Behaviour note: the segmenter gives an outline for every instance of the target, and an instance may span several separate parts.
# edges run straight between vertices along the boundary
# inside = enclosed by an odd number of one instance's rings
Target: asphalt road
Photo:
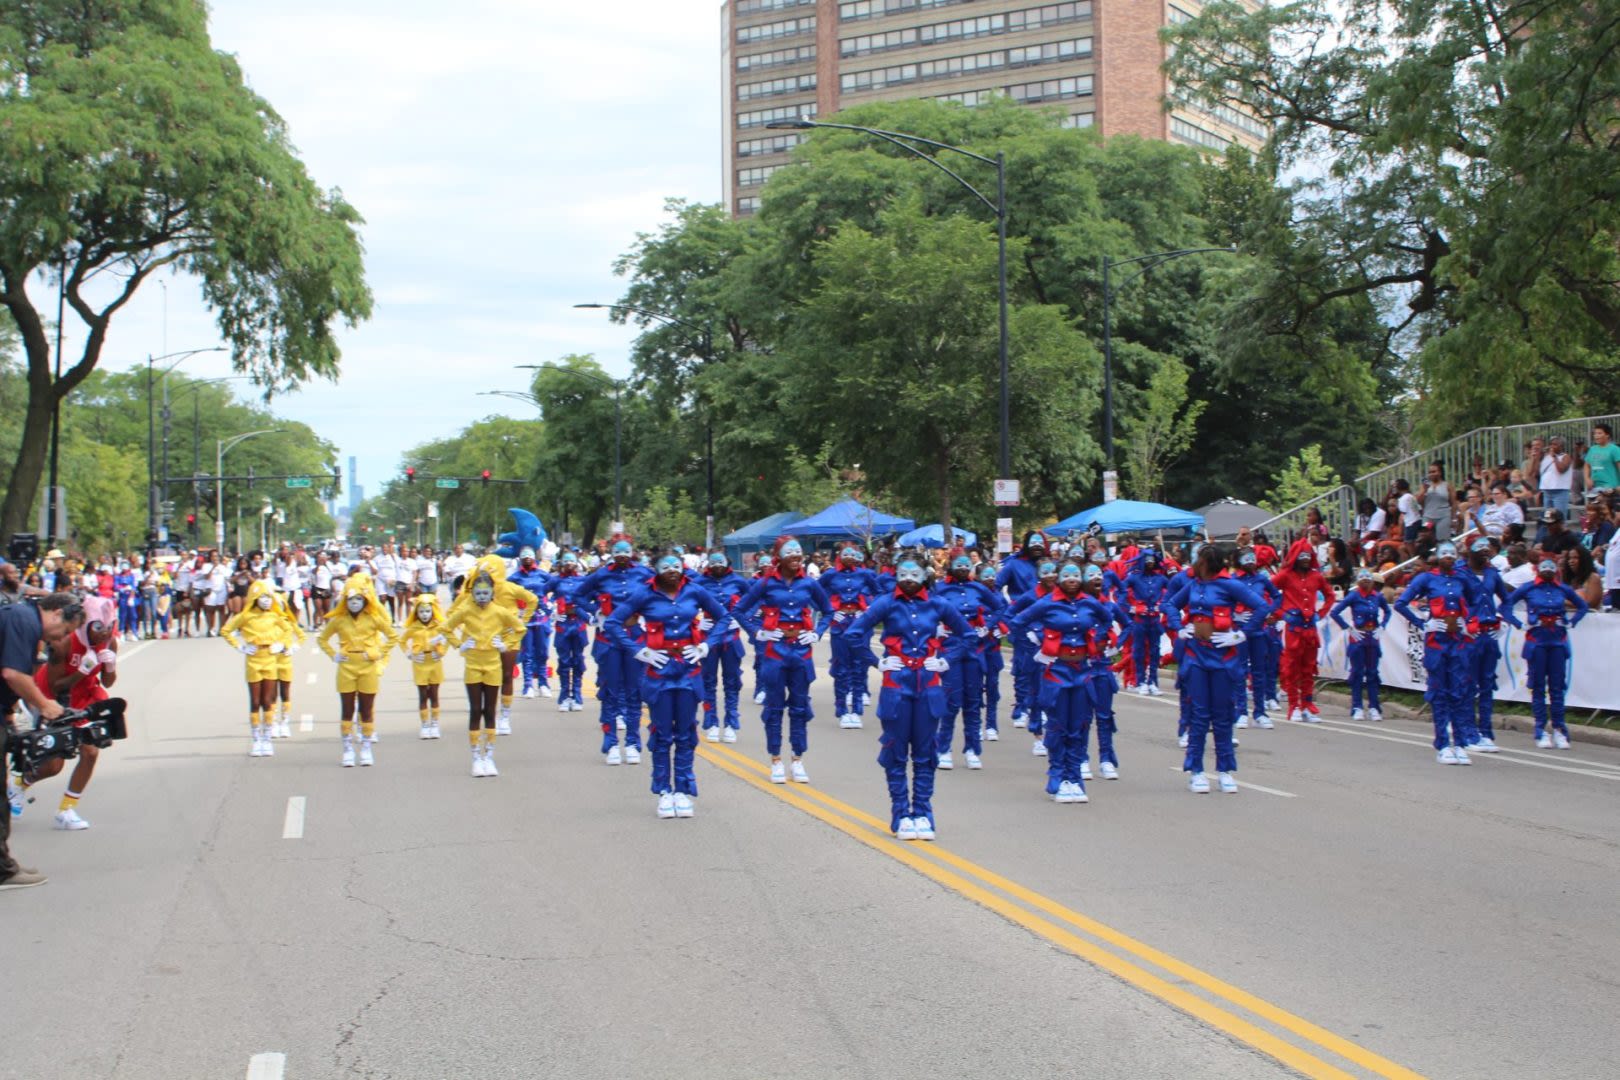
[[[1091,782],[1088,805],[1058,806],[1043,797],[1043,764],[1006,720],[982,771],[940,774],[937,845],[890,840],[874,718],[860,732],[837,729],[826,675],[817,681],[807,786],[765,783],[758,709],[745,699],[743,737],[734,749],[702,744],[696,819],[657,821],[645,767],[604,767],[593,711],[560,714],[551,700],[519,700],[495,781],[470,778],[458,683],[446,683],[446,739],[421,743],[405,663],[386,676],[375,768],[339,769],[332,666],[306,649],[298,658],[293,734],[273,759],[248,758],[240,659],[217,640],[144,644],[125,658],[119,691],[131,700],[131,739],[109,752],[80,810],[94,827],[70,834],[49,827],[62,782],[48,781],[13,830],[13,852],[52,876],[46,887],[0,895],[0,961],[8,979],[2,1077],[982,1077],[1379,1076],[1587,1078],[1613,1074],[1612,1016],[1620,954],[1611,911],[1620,889],[1620,751],[1579,744],[1572,752],[1536,751],[1525,734],[1505,734],[1506,753],[1467,768],[1439,767],[1418,724],[1353,724],[1329,707],[1327,724],[1242,733],[1239,795],[1190,795],[1177,768],[1174,699],[1120,698],[1122,779]]]

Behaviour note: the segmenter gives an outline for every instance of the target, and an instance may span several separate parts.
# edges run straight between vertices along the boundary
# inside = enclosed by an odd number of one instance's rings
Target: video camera
[[[70,759],[76,757],[81,746],[88,744],[102,749],[128,736],[125,718],[126,701],[118,697],[93,703],[88,710],[68,710],[57,720],[33,730],[13,734],[8,741],[13,770],[23,775],[31,774],[41,763],[55,758]]]
[[[10,539],[7,550],[7,559],[21,567],[25,568],[32,563],[37,556],[39,548],[37,535],[33,533],[14,533]]]

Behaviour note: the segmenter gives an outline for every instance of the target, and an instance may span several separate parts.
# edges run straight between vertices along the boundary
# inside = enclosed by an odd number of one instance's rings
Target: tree
[[[358,215],[339,193],[318,190],[293,152],[284,125],[268,104],[248,89],[235,59],[211,49],[203,3],[186,0],[0,0],[0,62],[10,74],[0,98],[0,298],[20,332],[27,363],[28,400],[20,443],[0,511],[0,536],[16,530],[25,521],[40,483],[52,410],[97,367],[112,319],[150,276],[172,266],[196,276],[240,371],[251,374],[266,392],[337,372],[339,354],[332,323],[368,318],[372,300],[363,278]],[[84,346],[58,379],[52,374],[49,328],[29,285],[43,282],[83,324]]]
[[[1275,513],[1282,513],[1339,486],[1341,481],[1332,468],[1323,462],[1319,446],[1313,444],[1305,447],[1287,461],[1274,477],[1275,485],[1262,502],[1262,508]]]
[[[1135,405],[1128,409],[1121,421],[1124,444],[1123,464],[1130,498],[1156,502],[1162,498],[1167,468],[1192,445],[1198,421],[1205,408],[1205,402],[1187,402],[1188,371],[1180,361],[1172,357],[1160,357],[1156,369],[1145,387],[1135,394]]]
[[[575,536],[588,544],[613,508],[615,405],[612,381],[590,354],[571,354],[536,372],[531,389],[546,421],[535,453],[536,476],[541,477],[547,501],[556,505],[562,526],[574,525]],[[620,408],[635,403],[621,398]]]

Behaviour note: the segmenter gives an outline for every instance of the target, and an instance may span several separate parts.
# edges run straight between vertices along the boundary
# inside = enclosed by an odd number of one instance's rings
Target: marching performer
[[[296,614],[288,604],[286,595],[278,592],[276,596],[276,611],[288,626],[289,638],[283,651],[277,655],[277,694],[279,713],[270,726],[270,738],[291,738],[290,713],[293,673],[293,656],[307,640],[307,636]]]
[[[1501,620],[1497,606],[1498,602],[1505,602],[1510,592],[1490,560],[1495,551],[1491,538],[1482,536],[1474,539],[1469,546],[1467,564],[1457,572],[1471,588],[1470,609],[1472,614],[1468,630],[1471,640],[1468,660],[1472,699],[1469,706],[1474,713],[1474,726],[1477,737],[1469,748],[1484,753],[1496,753],[1499,749],[1494,741],[1493,715],[1501,650],[1498,635],[1501,631]]]
[[[249,691],[252,740],[249,756],[274,756],[273,739],[274,713],[281,661],[295,637],[279,609],[273,583],[266,579],[256,579],[250,584],[244,606],[226,622],[221,634],[235,649],[246,657],[246,677]]]
[[[975,568],[975,579],[993,593],[997,604],[998,618],[989,622],[990,633],[984,640],[983,660],[984,666],[982,713],[983,721],[981,740],[986,742],[999,740],[998,710],[1000,701],[1000,676],[1006,665],[1002,652],[1002,642],[1006,634],[1006,626],[999,616],[1006,606],[1004,596],[996,587],[996,567],[986,560]]]
[[[370,766],[374,763],[375,700],[388,655],[397,641],[391,618],[375,594],[369,574],[359,570],[346,578],[337,605],[331,610],[316,643],[338,666],[337,684],[340,700],[342,751],[340,763],[343,767]]]
[[[1381,648],[1378,633],[1392,618],[1393,612],[1369,569],[1360,569],[1357,574],[1356,587],[1348,592],[1331,610],[1329,618],[1347,634],[1346,650],[1352,709],[1350,719],[1380,721],[1380,672]],[[1348,624],[1342,615],[1347,608],[1352,614]],[[1367,707],[1363,710],[1364,693]]]
[[[464,581],[461,592],[452,604],[449,615],[454,616],[458,608],[472,606],[471,583],[481,574],[488,576],[494,590],[494,603],[520,617],[520,633],[506,635],[502,641],[508,646],[501,656],[500,669],[499,709],[494,720],[497,735],[511,735],[511,702],[513,698],[513,672],[518,663],[522,646],[521,623],[538,606],[538,598],[527,589],[507,579],[505,560],[498,555],[486,554],[478,559]]]
[[[1026,634],[1013,633],[1015,685],[1019,675],[1020,663],[1026,670],[1027,715],[1024,719],[1014,718],[1015,727],[1026,725],[1032,737],[1032,752],[1034,756],[1047,756],[1048,752],[1043,738],[1045,711],[1040,699],[1040,673],[1043,667],[1034,657],[1034,646],[1030,644]],[[1051,560],[1043,560],[1038,564],[1036,585],[1029,591],[1020,596],[1004,610],[1004,617],[1009,620],[1017,617],[1034,604],[1050,596],[1057,588],[1058,563]]]
[[[1569,749],[1569,741],[1565,715],[1566,674],[1572,655],[1567,630],[1578,624],[1588,613],[1589,607],[1579,593],[1559,580],[1557,562],[1545,558],[1538,564],[1536,580],[1514,590],[1506,599],[1501,610],[1502,617],[1516,627],[1523,628],[1524,623],[1515,617],[1512,609],[1522,601],[1533,624],[1527,631],[1522,655],[1528,663],[1536,746],[1543,748]],[[1571,607],[1574,611],[1573,618],[1567,613]]]
[[[842,633],[884,590],[875,573],[864,568],[864,552],[853,546],[846,546],[840,551],[836,568],[823,573],[818,580],[833,609],[833,632],[830,639],[831,659],[829,665],[833,681],[836,707],[839,713],[839,727],[847,729],[861,729],[866,689],[866,669],[876,662],[868,649],[856,651]]]
[[[1320,642],[1315,620],[1327,615],[1336,597],[1319,568],[1317,553],[1307,538],[1300,538],[1290,546],[1286,566],[1274,576],[1273,583],[1282,598],[1278,614],[1286,629],[1280,671],[1283,690],[1288,699],[1288,719],[1297,722],[1319,723],[1319,710],[1313,700]],[[1315,603],[1318,596],[1323,597],[1320,606]]]
[[[443,679],[443,658],[449,651],[448,632],[437,596],[434,590],[423,592],[416,597],[399,638],[399,647],[412,663],[413,682],[417,688],[421,739],[440,739],[442,734],[440,727],[440,690]]]
[[[1422,627],[1425,633],[1424,666],[1428,675],[1425,696],[1432,710],[1437,763],[1447,765],[1471,765],[1466,749],[1476,738],[1473,725],[1468,664],[1469,641],[1466,629],[1469,612],[1469,587],[1456,573],[1457,548],[1448,540],[1436,546],[1437,568],[1417,575],[1398,598],[1394,608],[1412,624]],[[1409,605],[1415,600],[1426,601],[1427,618],[1419,618]]]
[[[1159,696],[1162,692],[1158,684],[1158,668],[1161,647],[1160,642],[1164,622],[1160,606],[1171,585],[1156,548],[1143,548],[1139,553],[1134,567],[1123,581],[1124,603],[1132,616],[1132,647],[1136,692],[1144,696]]]
[[[526,589],[537,597],[536,603],[525,610],[528,620],[521,650],[521,667],[523,674],[522,695],[528,699],[536,696],[553,697],[547,674],[550,662],[550,649],[552,633],[551,612],[547,597],[552,576],[539,568],[533,548],[525,547],[519,553],[518,570],[508,578],[515,585]]]
[[[894,594],[878,599],[842,633],[855,645],[866,649],[869,636],[879,626],[885,651],[877,665],[882,675],[877,711],[882,728],[878,761],[885,769],[891,800],[891,831],[901,840],[934,840],[937,834],[932,800],[938,751],[938,724],[947,709],[946,692],[942,677],[950,668],[939,632],[941,625],[963,640],[974,638],[973,629],[951,603],[929,595],[925,586],[927,573],[921,562],[906,556],[896,566]],[[908,758],[912,767],[908,792]]]
[[[734,621],[728,621],[724,628],[711,628],[708,639],[709,650],[702,662],[703,686],[703,726],[707,740],[735,743],[740,727],[741,660],[744,654],[741,631]],[[724,551],[716,550],[709,553],[706,566],[699,582],[729,614],[749,587],[745,579],[733,572]],[[718,694],[723,691],[723,716]]]
[[[1010,606],[1031,595],[1039,583],[1039,565],[1045,561],[1047,546],[1044,536],[1038,531],[1027,534],[1020,550],[1005,560],[995,579],[995,585]],[[1012,639],[1014,700],[1011,714],[1014,727],[1025,727],[1030,721],[1036,676],[1029,650],[1020,637],[1016,636]],[[1035,730],[1039,731],[1039,721],[1036,717]]]
[[[1122,653],[1130,625],[1130,614],[1110,596],[1105,567],[1093,561],[1083,568],[1082,588],[1091,598],[1099,603],[1114,624],[1094,637],[1082,677],[1090,703],[1098,745],[1098,774],[1105,780],[1119,779],[1119,761],[1114,741],[1117,730],[1114,701],[1119,685],[1114,669],[1114,659]],[[1080,743],[1080,771],[1082,781],[1090,779],[1088,738]]]
[[[554,611],[554,640],[559,690],[557,699],[559,711],[583,711],[582,689],[586,649],[589,643],[589,614],[581,605],[580,589],[585,580],[577,554],[569,550],[560,555],[556,571],[547,584],[544,598],[552,602]]]
[[[1268,621],[1266,629],[1249,635],[1239,648],[1248,680],[1239,679],[1236,687],[1238,716],[1234,727],[1241,729],[1247,727],[1251,721],[1257,729],[1272,729],[1274,725],[1268,714],[1268,703],[1275,695],[1276,689],[1273,682],[1275,671],[1274,651],[1278,639],[1271,630],[1272,622]],[[1267,575],[1259,569],[1257,552],[1245,547],[1237,553],[1237,568],[1230,573],[1233,578],[1266,598],[1274,614],[1282,597]],[[1248,706],[1248,695],[1252,692],[1252,712]]]
[[[607,562],[587,576],[579,587],[578,596],[595,611],[593,622],[597,629],[593,650],[597,673],[598,695],[602,703],[600,722],[603,737],[601,750],[606,765],[640,764],[641,703],[631,656],[616,645],[603,629],[606,619],[649,581],[648,569],[635,563],[633,545],[628,537],[619,536],[612,542]],[[618,735],[623,730],[624,749],[621,754]]]
[[[692,818],[697,790],[694,768],[697,740],[696,716],[703,693],[703,664],[711,649],[704,627],[708,626],[723,636],[732,623],[724,605],[706,588],[687,579],[681,557],[670,553],[658,559],[651,584],[615,606],[603,627],[610,640],[640,665],[640,700],[646,703],[650,714],[648,749],[651,754],[651,790],[658,800],[656,811],[658,818]],[[641,629],[634,639],[626,630],[627,623],[639,619]]]
[[[516,609],[497,602],[497,582],[489,567],[478,565],[468,578],[465,604],[457,602],[443,625],[464,658],[464,678],[469,706],[469,743],[472,755],[471,773],[472,777],[495,777],[499,774],[492,755],[498,729],[496,708],[502,685],[502,671],[513,640],[523,633],[523,619]]]
[[[972,635],[951,637],[947,656],[951,665],[946,673],[947,709],[939,727],[937,768],[953,770],[952,745],[955,719],[959,712],[963,717],[964,763],[969,771],[982,768],[981,741],[983,687],[986,669],[985,656],[990,650],[993,637],[992,626],[1005,604],[995,592],[973,579],[973,561],[963,552],[952,557],[946,579],[935,587],[934,595],[954,608],[972,628]]]

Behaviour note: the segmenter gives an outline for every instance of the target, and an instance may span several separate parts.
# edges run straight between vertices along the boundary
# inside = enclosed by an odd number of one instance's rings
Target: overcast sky
[[[342,335],[342,374],[338,383],[319,382],[273,403],[279,413],[308,423],[359,461],[360,478],[370,492],[397,470],[400,451],[493,413],[535,415],[521,404],[476,396],[478,389],[524,390],[528,376],[511,365],[553,360],[571,352],[593,352],[613,374],[625,374],[631,330],[609,324],[604,312],[573,311],[573,303],[617,300],[623,287],[610,265],[640,231],[657,228],[666,196],[717,202],[721,196],[718,0],[461,0],[212,0],[214,47],[237,55],[251,86],[277,108],[317,185],[340,188],[363,215],[367,274],[377,302],[372,320]],[[111,369],[133,366],[150,354],[219,344],[218,334],[190,279],[172,278],[165,291],[150,283],[114,322],[102,363]],[[229,374],[225,355],[194,357],[181,370],[199,377]]]

